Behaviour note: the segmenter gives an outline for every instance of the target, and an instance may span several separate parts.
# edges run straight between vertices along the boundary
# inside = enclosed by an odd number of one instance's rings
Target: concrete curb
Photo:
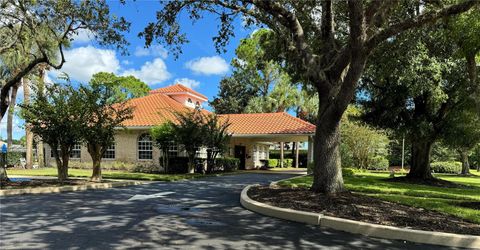
[[[480,236],[436,232],[394,227],[368,223],[328,216],[316,213],[300,211],[272,206],[253,200],[248,197],[247,193],[250,188],[257,185],[249,185],[242,190],[240,199],[240,203],[246,208],[252,211],[265,215],[278,218],[299,222],[316,225],[342,231],[374,237],[398,240],[404,240],[419,243],[454,247],[471,248],[480,248]]]
[[[133,185],[140,185],[148,182],[134,181],[117,181],[119,182],[103,183],[95,183],[84,185],[71,186],[53,187],[28,188],[24,189],[14,189],[0,190],[0,196],[7,196],[29,194],[39,194],[56,193],[65,192],[80,191],[96,189],[105,189],[119,187],[123,187]]]
[[[285,181],[297,178],[299,178],[309,175],[307,174],[301,174],[303,175],[299,175],[285,179],[280,180],[271,182],[269,185],[271,187],[277,186],[278,183],[282,181]]]

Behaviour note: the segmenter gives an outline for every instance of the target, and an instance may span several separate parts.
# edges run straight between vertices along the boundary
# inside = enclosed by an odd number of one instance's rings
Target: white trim
[[[183,94],[190,95],[192,97],[205,101],[208,101],[208,99],[197,95],[190,92],[185,91],[183,92],[158,92],[166,95],[185,95]]]
[[[316,134],[312,133],[297,133],[293,134],[293,133],[291,134],[232,134],[232,138],[236,138],[234,137],[241,138],[251,137],[264,138],[272,138],[282,136],[312,136]]]

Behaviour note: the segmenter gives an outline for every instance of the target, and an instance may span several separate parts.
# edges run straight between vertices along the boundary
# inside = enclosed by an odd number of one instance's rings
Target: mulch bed
[[[252,187],[248,192],[248,196],[254,200],[274,206],[304,211],[320,213],[326,215],[370,223],[380,224],[390,226],[430,231],[476,235],[480,235],[480,225],[466,221],[466,220],[438,212],[408,206],[382,200],[358,194],[347,192],[342,193],[335,196],[328,196],[312,192],[306,189],[298,188],[293,189],[277,187],[273,188],[262,186],[257,187]],[[471,206],[475,206],[479,207],[477,203]]]
[[[0,189],[17,189],[30,188],[47,187],[70,186],[90,184],[95,183],[100,183],[98,182],[92,182],[88,180],[80,179],[71,179],[61,182],[60,182],[56,179],[31,179],[27,181],[11,181],[6,183],[2,183]],[[103,180],[102,183],[109,182],[111,182]]]

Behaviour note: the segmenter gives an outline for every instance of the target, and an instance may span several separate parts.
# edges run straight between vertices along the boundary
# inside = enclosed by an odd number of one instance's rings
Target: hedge
[[[450,173],[457,174],[461,172],[462,164],[461,162],[453,161],[447,161],[445,162],[434,162],[430,164],[431,170],[434,173]]]
[[[221,166],[224,172],[232,172],[238,170],[240,164],[240,160],[236,158],[224,157],[226,158],[220,158],[216,159],[216,165]]]

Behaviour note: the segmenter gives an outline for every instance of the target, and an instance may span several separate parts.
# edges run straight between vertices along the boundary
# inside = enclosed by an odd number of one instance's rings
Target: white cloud
[[[18,106],[15,109],[15,113],[13,117],[12,126],[12,134],[14,138],[19,138],[18,134],[24,133],[24,131],[23,126],[24,122],[17,114],[19,110]],[[1,131],[0,135],[3,139],[7,140],[7,116],[6,114],[2,120],[1,119],[0,126],[0,131]]]
[[[121,75],[132,75],[138,78],[146,83],[150,85],[162,82],[170,78],[171,74],[168,72],[167,67],[164,61],[160,58],[157,58],[152,61],[146,62],[139,70],[131,69],[125,70]]]
[[[179,83],[185,86],[193,89],[194,88],[198,87],[200,84],[201,83],[197,81],[192,79],[186,78],[178,78],[174,80],[175,83]]]
[[[168,55],[168,51],[163,47],[160,45],[153,45],[148,48],[137,46],[135,50],[134,55],[138,57],[146,56],[150,56],[159,57],[163,59],[166,59]]]
[[[222,75],[226,74],[229,70],[229,66],[227,62],[222,58],[218,56],[213,56],[211,57],[205,57],[197,58],[186,63],[185,66],[192,71],[197,74],[210,75]]]
[[[68,74],[70,78],[82,82],[88,82],[91,78],[93,74],[100,72],[109,72],[116,73],[120,68],[120,63],[116,56],[116,51],[96,48],[92,46],[88,46],[84,47],[79,47],[71,50],[65,51],[65,59],[67,60],[60,71]],[[56,76],[58,76],[60,72],[56,72]]]
[[[132,62],[128,60],[122,60],[122,62],[121,63],[125,65],[130,65]]]
[[[92,31],[86,29],[82,29],[78,31],[77,34],[76,34],[72,36],[74,44],[75,43],[87,43],[94,39],[94,35]]]

